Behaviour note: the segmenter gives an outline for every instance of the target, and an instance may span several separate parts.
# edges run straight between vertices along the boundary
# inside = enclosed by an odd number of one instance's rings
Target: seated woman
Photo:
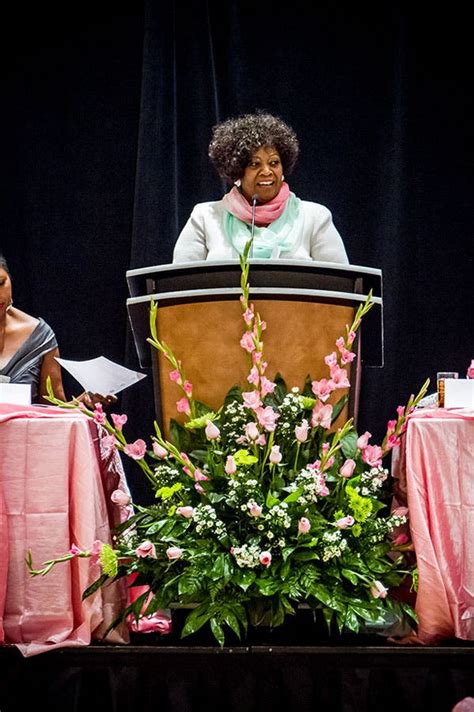
[[[53,390],[57,398],[65,400],[61,374],[61,367],[54,357],[59,355],[58,344],[53,330],[43,319],[33,317],[14,307],[12,299],[12,283],[5,258],[0,253],[0,382],[6,382],[30,384],[32,402],[45,402],[42,396],[46,393],[46,379],[50,375]]]
[[[58,345],[53,329],[41,318],[36,318],[14,307],[12,297],[12,281],[5,258],[0,253],[0,382],[7,382],[31,385],[31,399],[33,403],[47,403],[44,397],[47,392],[46,382],[49,375],[54,393],[59,400],[66,400],[62,381],[60,364],[54,358],[59,355]],[[116,396],[104,396],[85,392],[76,398],[90,408],[98,401],[105,404],[116,402]]]
[[[211,160],[221,178],[234,186],[220,201],[201,203],[195,206],[175,245],[172,262],[184,262],[196,260],[224,260],[237,258],[252,234],[252,223],[254,236],[252,256],[256,258],[308,259],[348,264],[348,259],[341,236],[334,225],[330,211],[324,205],[299,199],[290,191],[284,177],[292,172],[299,153],[299,144],[294,131],[279,118],[265,113],[255,113],[224,121],[214,127],[208,153]]]

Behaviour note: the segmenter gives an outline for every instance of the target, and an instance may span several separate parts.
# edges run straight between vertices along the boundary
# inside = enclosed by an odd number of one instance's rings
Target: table
[[[416,599],[416,611],[419,619],[418,638],[422,644],[433,644],[443,639],[456,638],[474,641],[474,412],[462,409],[457,411],[434,408],[414,412],[409,418],[399,455],[394,461],[394,475],[399,477],[401,493],[405,492],[409,509],[410,530],[416,554],[419,573],[419,586]]]
[[[116,451],[107,453],[101,446],[103,429],[79,411],[46,406],[16,406],[0,403],[0,642],[17,645],[25,656],[37,654],[53,648],[88,644],[93,640],[103,638],[105,630],[126,602],[127,591],[123,582],[113,583],[104,587],[82,602],[82,593],[99,575],[99,565],[91,566],[88,558],[76,558],[69,562],[56,565],[46,577],[31,577],[25,563],[26,551],[31,548],[35,568],[40,568],[43,561],[66,554],[73,543],[84,549],[90,549],[95,539],[111,544],[111,530],[124,516],[123,512],[109,500],[113,489],[128,490],[119,455]],[[128,628],[123,625],[113,631],[105,640],[114,643],[128,643]]]

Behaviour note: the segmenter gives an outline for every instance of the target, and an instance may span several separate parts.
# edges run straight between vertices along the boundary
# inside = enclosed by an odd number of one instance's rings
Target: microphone
[[[255,224],[256,214],[256,206],[258,198],[258,194],[254,194],[252,197],[252,209],[251,232],[251,245],[249,254],[249,258],[253,258],[253,244]]]

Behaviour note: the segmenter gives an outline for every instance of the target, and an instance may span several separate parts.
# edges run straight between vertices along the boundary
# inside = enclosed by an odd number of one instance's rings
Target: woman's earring
[[[237,187],[240,187],[241,185],[241,181],[240,179],[236,179],[238,180],[234,181],[234,185]]]
[[[286,180],[285,179],[285,177],[282,173],[282,181]]]

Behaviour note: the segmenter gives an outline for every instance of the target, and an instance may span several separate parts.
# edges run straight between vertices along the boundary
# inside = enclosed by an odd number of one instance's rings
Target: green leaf
[[[224,620],[225,622],[237,636],[240,641],[241,638],[240,627],[238,618],[230,607],[226,607],[224,615]]]
[[[319,555],[317,553],[308,551],[299,551],[294,554],[292,558],[293,560],[302,561],[308,561],[312,560],[319,559]]]
[[[237,582],[240,588],[241,588],[245,591],[247,591],[249,587],[253,584],[256,578],[256,573],[255,571],[239,569],[237,577]]]
[[[288,495],[283,501],[284,502],[289,503],[296,502],[302,494],[304,490],[303,489],[302,487],[296,490]]]
[[[357,446],[357,442],[358,436],[356,430],[351,430],[342,438],[341,443],[341,449],[345,457],[353,460],[356,456],[358,451]]]
[[[213,617],[210,620],[210,626],[213,634],[215,638],[221,647],[224,647],[225,637],[224,632],[222,626],[217,619]]]
[[[194,633],[209,621],[212,615],[212,612],[207,603],[199,606],[190,612],[187,617],[181,633],[181,638],[183,638]]]
[[[280,586],[279,581],[271,578],[256,579],[256,584],[263,596],[270,596],[275,594],[278,590]]]
[[[343,568],[340,573],[354,585],[356,585],[359,583],[359,579],[357,575],[352,571],[348,569]]]
[[[266,501],[266,505],[269,509],[270,508],[278,504],[279,504],[279,500],[274,496],[270,490],[269,490],[267,494]]]
[[[85,589],[82,595],[82,600],[84,600],[91,595],[97,591],[110,577],[104,572],[95,582]]]
[[[209,577],[214,581],[220,580],[224,577],[225,565],[225,559],[224,554],[219,554],[216,558],[212,567],[209,573]]]
[[[347,403],[348,401],[348,395],[344,395],[339,399],[333,407],[332,415],[332,419],[331,421],[333,424]]]

